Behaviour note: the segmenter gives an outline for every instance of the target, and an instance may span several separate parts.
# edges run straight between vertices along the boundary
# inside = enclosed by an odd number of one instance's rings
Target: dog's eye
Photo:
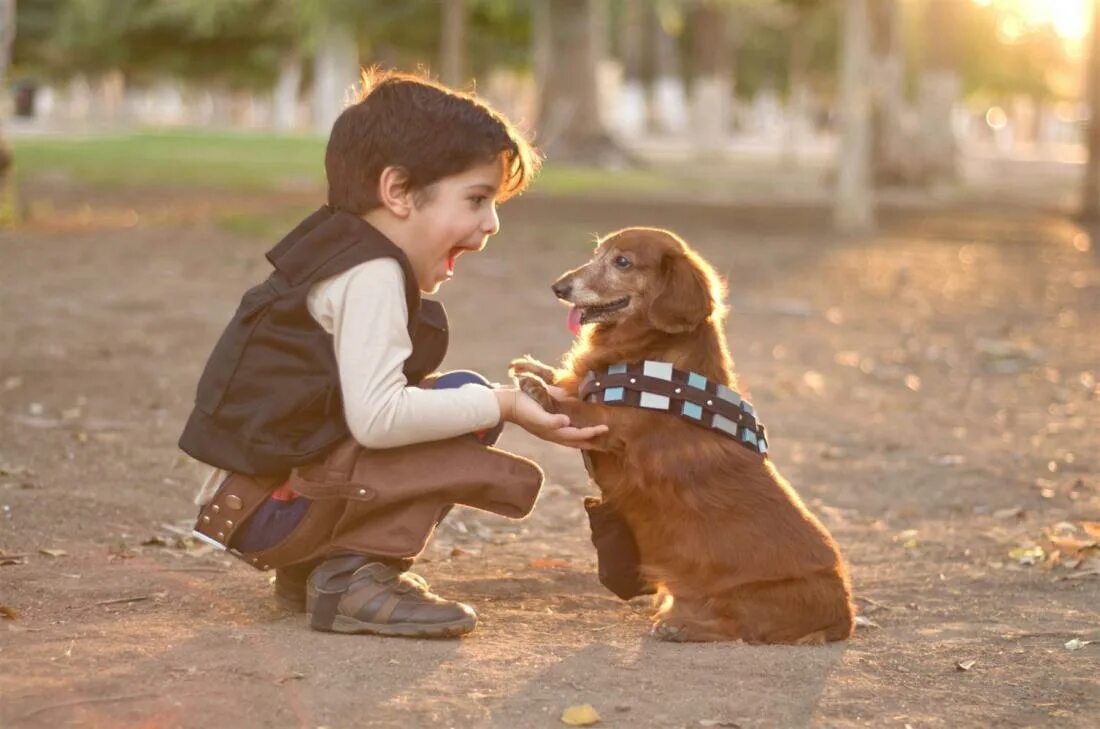
[[[631,268],[632,262],[626,257],[621,255],[616,257],[613,261],[613,265],[617,268],[624,270]]]

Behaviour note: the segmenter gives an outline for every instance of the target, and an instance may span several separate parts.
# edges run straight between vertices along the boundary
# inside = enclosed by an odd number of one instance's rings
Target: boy
[[[495,205],[524,190],[539,164],[530,146],[503,117],[473,97],[407,74],[365,74],[363,94],[336,120],[325,152],[328,203],[301,223],[266,255],[276,269],[266,281],[248,291],[211,355],[198,385],[196,404],[179,442],[182,449],[215,469],[200,494],[196,533],[261,569],[276,568],[276,596],[283,604],[306,611],[311,628],[327,631],[442,638],[467,633],[477,625],[473,608],[432,594],[423,579],[407,571],[453,503],[461,503],[513,517],[524,517],[533,506],[543,475],[534,463],[488,446],[506,420],[550,441],[581,448],[605,427],[573,429],[565,416],[549,414],[516,389],[496,386],[469,372],[429,377],[443,359],[448,339],[443,306],[420,298],[453,276],[460,255],[480,251],[499,227]]]

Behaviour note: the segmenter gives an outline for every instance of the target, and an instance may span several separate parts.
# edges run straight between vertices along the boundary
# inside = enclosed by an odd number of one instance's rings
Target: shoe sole
[[[429,638],[445,638],[461,636],[472,631],[476,627],[477,619],[471,616],[456,621],[428,626],[410,623],[376,624],[358,620],[349,616],[336,615],[331,628],[319,628],[312,625],[312,613],[306,613],[307,621],[313,630],[346,634],[369,634],[392,637]]]

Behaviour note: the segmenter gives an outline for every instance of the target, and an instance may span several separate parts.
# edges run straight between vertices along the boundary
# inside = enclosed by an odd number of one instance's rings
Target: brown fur
[[[589,263],[564,275],[554,286],[560,297],[582,306],[630,298],[628,305],[587,325],[558,370],[528,358],[513,362],[513,373],[524,389],[551,408],[567,413],[574,425],[609,424],[609,431],[593,441],[592,474],[604,497],[628,521],[638,541],[644,573],[658,585],[662,602],[653,631],[658,638],[681,641],[742,640],[752,643],[806,644],[846,639],[852,632],[853,618],[848,577],[834,540],[769,461],[724,436],[665,413],[550,398],[541,382],[556,384],[574,397],[585,374],[621,361],[660,360],[739,390],[723,333],[724,289],[713,269],[674,234],[657,229],[629,228],[602,239]]]

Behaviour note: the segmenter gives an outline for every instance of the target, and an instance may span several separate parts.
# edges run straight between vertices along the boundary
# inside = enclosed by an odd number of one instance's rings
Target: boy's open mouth
[[[448,275],[453,275],[457,258],[461,254],[462,250],[458,248],[453,248],[450,252],[447,259],[446,266]]]

